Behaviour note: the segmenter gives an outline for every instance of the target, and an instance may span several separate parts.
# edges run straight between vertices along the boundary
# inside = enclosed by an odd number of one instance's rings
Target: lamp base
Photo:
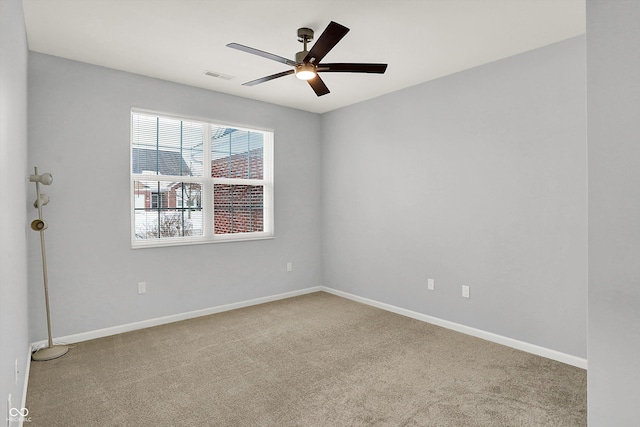
[[[32,354],[32,360],[37,361],[45,361],[54,359],[60,357],[64,355],[69,351],[69,347],[65,345],[56,345],[40,349]]]

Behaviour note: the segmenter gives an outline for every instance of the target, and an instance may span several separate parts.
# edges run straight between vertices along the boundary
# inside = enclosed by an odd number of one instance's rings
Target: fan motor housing
[[[308,52],[309,51],[304,50],[303,51],[297,52],[295,56],[295,59],[296,63],[301,64],[304,62],[304,58],[307,56]]]

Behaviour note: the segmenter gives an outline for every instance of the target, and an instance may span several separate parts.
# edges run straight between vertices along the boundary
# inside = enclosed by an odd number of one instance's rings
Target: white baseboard
[[[322,287],[318,286],[295,291],[228,304],[209,308],[182,313],[111,327],[66,336],[56,337],[53,341],[58,344],[70,344],[118,334],[189,319],[251,306],[298,296],[321,291]],[[42,340],[31,344],[32,351],[47,345],[48,340]]]
[[[500,344],[584,369],[587,369],[587,360],[543,347],[499,335],[398,307],[324,286],[317,286],[300,290],[203,309],[157,318],[66,336],[54,338],[55,343],[68,344],[90,340],[174,322],[232,310],[279,300],[311,293],[322,291],[408,317]],[[31,343],[31,350],[46,346],[47,340]],[[26,382],[23,401],[26,400]]]
[[[321,290],[344,298],[359,302],[391,312],[459,332],[503,345],[564,363],[584,369],[587,369],[587,359],[581,358],[525,342],[470,327],[409,310],[355,295],[324,286],[320,286]]]

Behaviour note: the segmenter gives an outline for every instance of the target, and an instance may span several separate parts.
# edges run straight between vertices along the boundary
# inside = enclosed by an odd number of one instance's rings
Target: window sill
[[[173,239],[169,238],[154,240],[136,240],[131,242],[131,249],[141,249],[178,246],[188,246],[206,244],[231,243],[236,242],[242,242],[262,240],[270,240],[275,238],[275,236],[266,234],[256,235],[244,236],[240,238],[236,237],[218,237],[214,239],[195,238],[191,239],[183,238],[179,238]]]

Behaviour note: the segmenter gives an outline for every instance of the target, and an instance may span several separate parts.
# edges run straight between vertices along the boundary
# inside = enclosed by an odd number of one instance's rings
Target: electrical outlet
[[[293,269],[292,262],[288,262],[286,266],[287,270],[287,272],[291,272]]]
[[[431,291],[435,290],[435,284],[434,279],[429,278],[427,284],[427,289]]]
[[[470,298],[470,290],[469,286],[463,285],[462,288],[462,297],[466,298]]]
[[[138,294],[142,294],[146,293],[146,282],[138,282],[137,286],[138,288]]]

